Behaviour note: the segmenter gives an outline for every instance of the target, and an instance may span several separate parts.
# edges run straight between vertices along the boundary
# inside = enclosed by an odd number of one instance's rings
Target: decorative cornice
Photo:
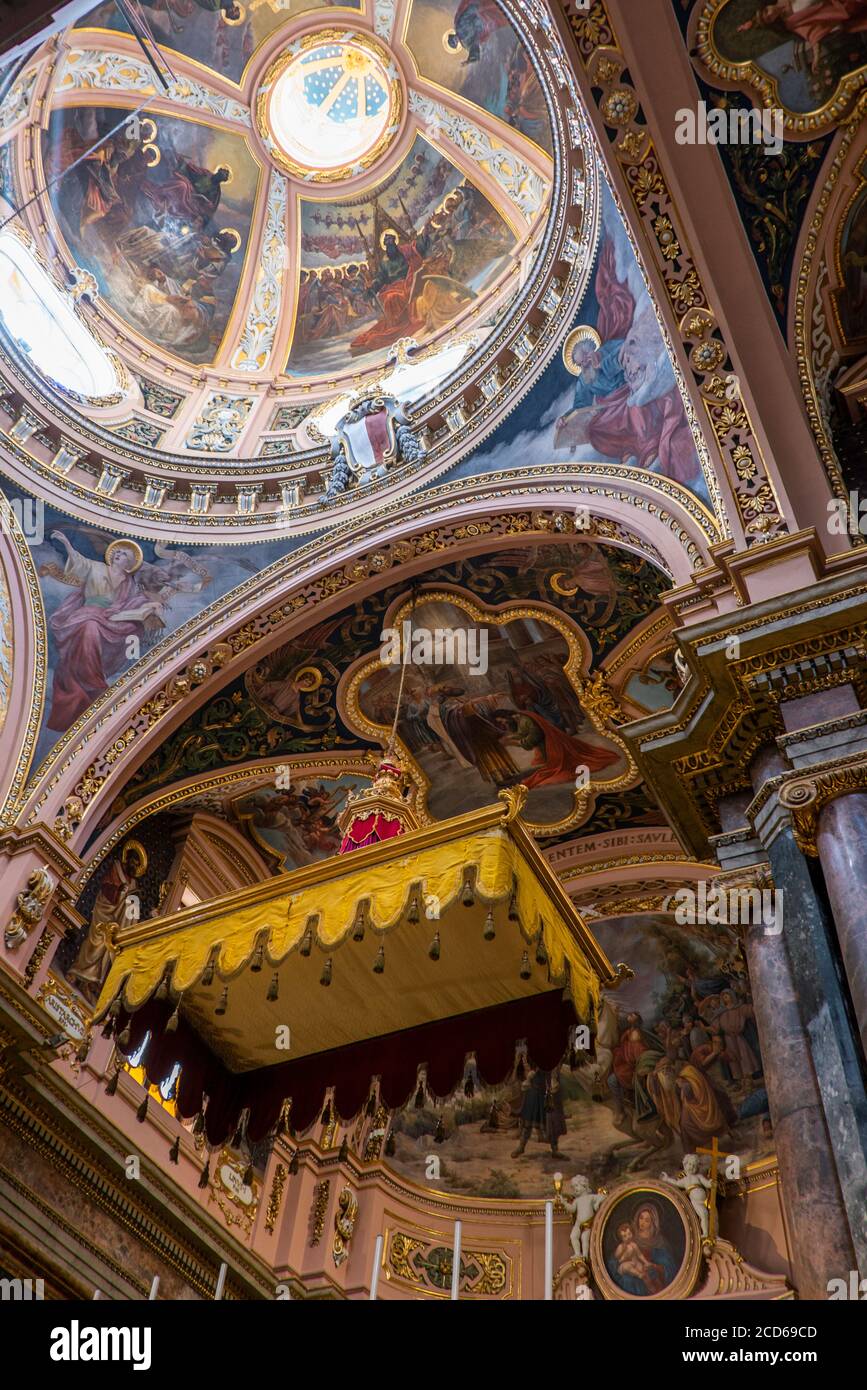
[[[763,455],[761,444],[744,400],[720,319],[691,249],[682,218],[671,193],[647,116],[642,107],[604,0],[594,0],[586,7],[577,7],[573,0],[565,0],[564,7],[577,49],[606,132],[611,150],[617,161],[678,326],[682,353],[689,362],[717,452],[717,465],[730,484],[747,547],[786,533],[790,529]]]

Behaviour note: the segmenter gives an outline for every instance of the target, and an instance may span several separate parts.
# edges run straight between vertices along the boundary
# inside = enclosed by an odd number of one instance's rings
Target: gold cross
[[[718,1162],[719,1158],[733,1156],[729,1153],[719,1148],[716,1135],[712,1139],[710,1148],[699,1147],[694,1151],[701,1155],[709,1155],[711,1159],[710,1171],[711,1187],[708,1197],[709,1225],[709,1240],[715,1240],[717,1233],[717,1194]]]

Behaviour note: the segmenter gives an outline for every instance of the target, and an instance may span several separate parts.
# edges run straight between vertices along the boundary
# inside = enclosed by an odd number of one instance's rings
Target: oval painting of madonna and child
[[[597,1281],[605,1298],[680,1298],[687,1296],[698,1272],[701,1248],[700,1230],[692,1212],[686,1209],[678,1194],[662,1184],[651,1183],[619,1189],[611,1194],[600,1209],[593,1230],[591,1257]]]

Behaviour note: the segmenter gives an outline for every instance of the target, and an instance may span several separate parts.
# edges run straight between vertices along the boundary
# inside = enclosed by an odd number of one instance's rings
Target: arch
[[[643,471],[596,465],[565,470],[559,465],[536,470],[516,489],[514,473],[488,475],[469,496],[466,481],[456,482],[394,510],[387,520],[377,516],[327,552],[316,542],[260,574],[180,629],[123,676],[53,748],[29,788],[25,816],[30,823],[61,817],[75,847],[84,844],[124,778],[132,774],[160,741],[232,677],[309,624],[314,603],[318,622],[342,608],[350,596],[362,598],[379,588],[385,575],[395,581],[412,577],[444,559],[480,551],[493,541],[517,545],[573,531],[575,508],[587,506],[594,526],[587,534],[641,554],[668,575],[675,587],[690,583],[694,570],[708,562],[710,539],[699,524],[699,504],[674,483]],[[81,817],[63,812],[63,802],[71,797],[81,800]]]

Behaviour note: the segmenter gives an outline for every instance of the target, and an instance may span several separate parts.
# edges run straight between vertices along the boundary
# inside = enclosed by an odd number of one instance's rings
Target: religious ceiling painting
[[[867,80],[867,2],[863,0],[776,0],[775,4],[758,0],[703,0],[696,12],[697,54],[712,74],[744,88],[761,106],[783,109],[788,128],[806,133],[827,130],[847,114]]]
[[[156,346],[190,363],[210,363],[217,353],[231,315],[242,272],[261,170],[241,135],[161,113],[131,117],[131,125],[108,135],[118,123],[118,109],[79,105],[54,111],[44,137],[43,156],[46,178],[52,180],[103,136],[98,149],[51,186],[52,205],[74,262],[94,275],[102,298],[123,319]]]
[[[350,796],[369,785],[369,779],[350,775],[334,777],[306,774],[299,768],[278,770],[274,786],[265,786],[232,800],[231,813],[273,865],[275,872],[287,872],[339,852],[342,837],[336,820]]]
[[[416,651],[412,665],[383,664],[381,655],[362,662],[342,686],[348,721],[387,743],[402,689],[397,734],[428,782],[427,811],[438,821],[491,803],[501,789],[524,783],[530,793],[522,814],[530,824],[553,832],[586,817],[588,805],[598,792],[620,789],[636,782],[636,770],[622,742],[605,724],[589,690],[584,699],[586,648],[552,610],[508,605],[496,617],[446,590],[429,595],[423,591],[416,605],[404,604],[386,618],[387,630],[397,630]],[[434,636],[428,641],[427,634],[449,634],[438,652]]]
[[[344,201],[302,201],[300,223],[300,280],[295,330],[287,368],[290,375],[320,375],[342,366],[348,356],[363,364],[372,354],[383,353],[404,336],[423,343],[460,318],[473,314],[483,296],[507,267],[516,242],[514,231],[482,192],[441,152],[420,135],[396,171],[369,194]]]
[[[511,1076],[505,1080],[481,1076],[469,1056],[462,1084],[446,1099],[415,1095],[396,1118],[393,1166],[408,1179],[466,1197],[539,1198],[549,1195],[554,1171],[587,1173],[595,1190],[631,1176],[650,1178],[678,1170],[683,1154],[708,1147],[716,1136],[722,1149],[740,1156],[742,1163],[774,1151],[750,986],[734,932],[724,927],[683,928],[663,913],[593,922],[593,931],[609,958],[628,961],[636,976],[603,997],[590,1052],[570,1054],[551,1072],[535,1070],[519,1052]],[[431,1177],[430,1156],[436,1157],[438,1177]]]
[[[603,228],[594,276],[577,321],[566,338],[561,351],[525,399],[486,446],[460,465],[460,473],[486,472],[523,465],[547,464],[552,461],[607,462],[648,469],[685,487],[710,508],[709,491],[669,350],[662,336],[656,312],[633,247],[607,185],[603,184]]]
[[[318,9],[335,11],[338,18],[341,12],[359,12],[364,0],[341,0],[338,6],[331,0],[243,0],[150,0],[142,0],[142,7],[154,38],[163,50],[183,55],[198,64],[239,83],[242,79],[248,62],[264,39],[285,23],[290,9],[293,18]],[[78,21],[77,30],[106,29],[129,34],[128,26],[112,0],[94,8]]]
[[[512,126],[551,154],[552,150],[551,128],[544,93],[533,67],[531,57],[496,0],[412,0],[406,15],[404,38],[421,76],[427,81],[452,92]]]
[[[657,606],[668,581],[651,563],[619,547],[577,538],[474,556],[424,573],[414,594],[403,584],[392,585],[275,649],[177,729],[139,769],[113,805],[112,816],[175,781],[257,758],[301,757],[383,747],[389,740],[394,713],[395,671],[379,669],[387,627],[405,622],[415,603],[414,627],[451,634],[457,646],[416,653],[422,659],[407,666],[399,735],[428,814],[435,820],[496,801],[499,789],[530,778],[530,821],[542,835],[589,817],[596,798],[611,797],[612,809],[639,780],[611,721],[609,699],[598,679],[606,661]],[[484,742],[485,758],[471,746],[477,737]]]
[[[139,540],[76,521],[47,506],[42,513],[42,533],[32,541],[31,550],[42,593],[48,628],[48,679],[42,727],[37,747],[37,760],[107,691],[120,675],[174,630],[286,552],[286,541],[271,542],[256,549],[255,556],[236,548],[182,547],[170,542]]]

